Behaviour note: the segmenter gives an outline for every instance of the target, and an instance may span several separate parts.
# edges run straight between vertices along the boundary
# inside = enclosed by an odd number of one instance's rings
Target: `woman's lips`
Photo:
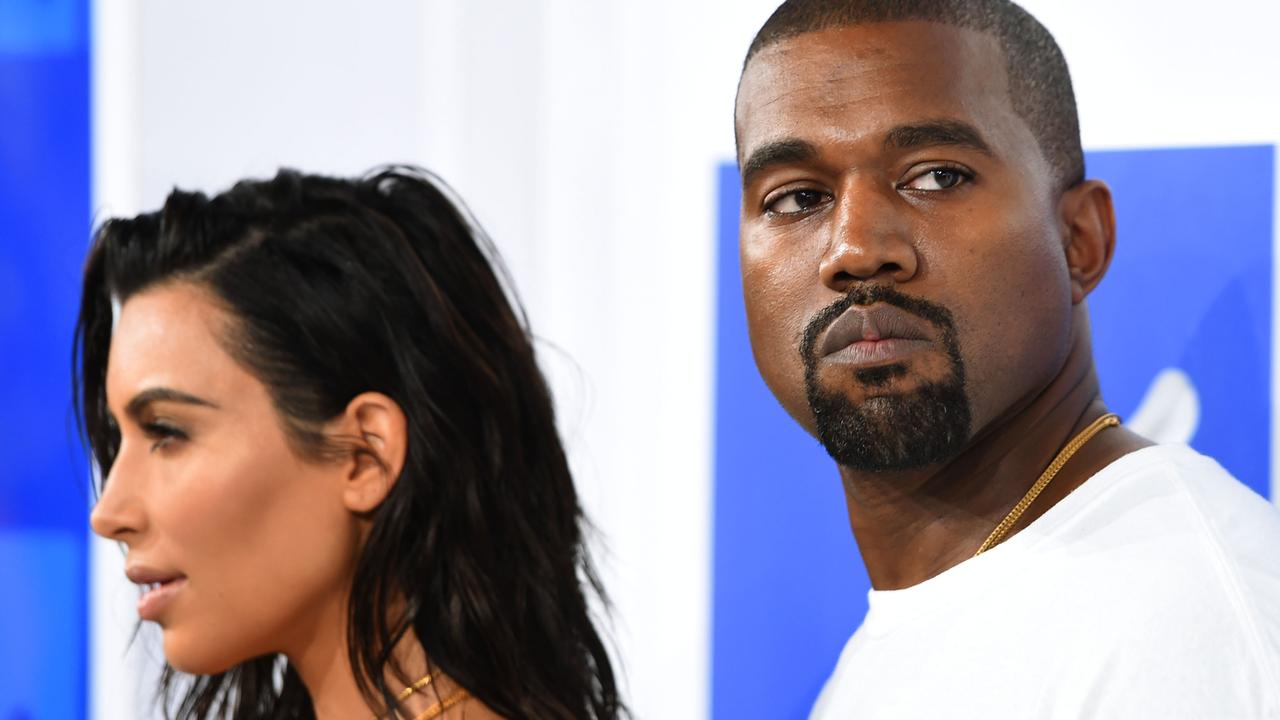
[[[145,585],[146,590],[138,602],[137,610],[141,619],[155,622],[186,584],[186,578],[182,576],[165,581]]]
[[[139,585],[144,591],[137,605],[139,616],[144,620],[156,620],[167,606],[172,602],[174,597],[186,585],[186,577],[179,572],[151,567],[138,563],[128,565],[125,573],[129,580]]]

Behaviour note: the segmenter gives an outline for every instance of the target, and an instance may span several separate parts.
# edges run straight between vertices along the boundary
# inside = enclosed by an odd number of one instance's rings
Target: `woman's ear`
[[[382,393],[365,392],[352,399],[334,429],[339,436],[351,439],[353,451],[347,466],[342,494],[344,505],[353,512],[365,513],[373,510],[386,498],[403,469],[407,447],[407,419],[397,402]]]
[[[1115,220],[1111,192],[1106,184],[1098,180],[1087,180],[1067,190],[1062,196],[1060,210],[1064,228],[1065,253],[1070,277],[1073,304],[1080,304],[1102,279],[1113,257],[1115,245]]]

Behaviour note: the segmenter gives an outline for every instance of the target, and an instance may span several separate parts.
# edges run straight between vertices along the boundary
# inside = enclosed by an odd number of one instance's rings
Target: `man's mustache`
[[[873,284],[856,285],[842,297],[815,314],[806,326],[800,347],[800,352],[806,364],[816,362],[815,352],[818,340],[831,324],[852,306],[866,306],[882,302],[919,317],[935,326],[944,337],[954,337],[954,319],[952,313],[942,305],[916,297],[907,295],[889,286]]]

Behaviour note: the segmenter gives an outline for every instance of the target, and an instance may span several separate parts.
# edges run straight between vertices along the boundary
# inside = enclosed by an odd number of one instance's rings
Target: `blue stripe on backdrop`
[[[45,720],[85,717],[86,708],[87,565],[86,518],[89,497],[82,455],[77,446],[70,412],[69,375],[70,345],[78,295],[79,272],[87,242],[90,218],[88,0],[11,0],[0,3],[0,334],[0,436],[5,439],[6,457],[0,476],[0,572],[6,592],[0,598],[0,718]]]
[[[1095,349],[1104,392],[1112,408],[1128,418],[1160,371],[1178,369],[1199,397],[1199,422],[1191,444],[1216,458],[1255,490],[1267,494],[1269,477],[1274,147],[1255,147],[1098,152],[1089,154],[1090,175],[1106,180],[1115,192],[1120,231],[1117,254],[1106,280],[1090,300]],[[752,362],[743,312],[737,248],[740,185],[734,165],[719,168],[719,263],[714,526],[712,715],[717,719],[804,718],[845,643],[864,615],[869,584],[847,524],[843,497],[834,467],[818,445],[784,414],[760,379]]]
[[[1090,299],[1094,346],[1105,398],[1126,419],[1134,411],[1157,373],[1170,368],[1184,372],[1198,392],[1201,417],[1191,445],[1220,461],[1233,474],[1265,497],[1270,495],[1271,358],[1274,150],[1272,146],[1099,152],[1088,154],[1090,176],[1106,179],[1114,191],[1118,224],[1117,253],[1107,277]]]

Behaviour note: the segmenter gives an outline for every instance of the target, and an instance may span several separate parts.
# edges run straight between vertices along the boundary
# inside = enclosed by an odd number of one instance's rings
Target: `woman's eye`
[[[956,168],[941,167],[929,170],[916,177],[903,186],[908,189],[927,191],[936,191],[949,189],[958,186],[971,179],[969,174]]]
[[[803,189],[788,192],[770,203],[765,210],[771,213],[781,215],[800,213],[808,210],[820,204],[826,197],[824,193],[814,190]]]
[[[152,452],[162,449],[176,441],[188,439],[186,433],[171,425],[161,422],[152,422],[143,424],[142,428],[147,437],[153,441],[151,448]]]

